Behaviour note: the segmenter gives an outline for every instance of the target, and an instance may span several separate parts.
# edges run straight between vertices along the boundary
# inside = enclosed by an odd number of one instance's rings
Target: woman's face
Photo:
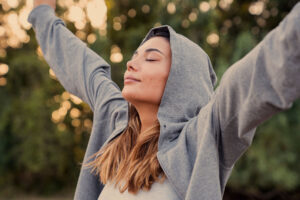
[[[162,97],[171,66],[171,51],[169,42],[166,38],[160,37],[152,37],[136,50],[131,60],[127,61],[127,69],[124,75],[124,87],[122,91],[122,94],[125,99],[134,105],[137,104],[143,103],[159,105]],[[137,80],[132,80],[131,78],[135,79]]]

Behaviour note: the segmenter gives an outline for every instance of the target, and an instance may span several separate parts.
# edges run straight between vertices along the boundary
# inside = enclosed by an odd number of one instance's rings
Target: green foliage
[[[290,191],[300,187],[300,176],[299,172],[300,162],[299,164],[300,154],[299,142],[300,136],[300,121],[299,117],[300,111],[300,101],[296,101],[294,104],[292,109],[274,116],[269,120],[258,128],[255,138],[251,147],[236,165],[229,183],[231,187],[238,188],[244,187],[253,192],[258,192],[258,189],[279,190],[285,190]]]
[[[22,188],[26,190],[33,190],[45,193],[57,189],[61,186],[75,181],[78,170],[76,167],[75,156],[72,150],[74,143],[71,139],[74,137],[71,131],[59,131],[51,121],[51,112],[56,105],[49,102],[49,99],[62,88],[56,83],[48,77],[48,69],[47,65],[39,60],[33,51],[25,52],[22,51],[14,53],[15,57],[8,63],[10,67],[10,71],[7,76],[8,82],[8,86],[0,90],[1,97],[0,124],[0,164],[0,188],[4,189],[9,187],[9,183],[14,186]],[[46,186],[40,183],[47,183]]]

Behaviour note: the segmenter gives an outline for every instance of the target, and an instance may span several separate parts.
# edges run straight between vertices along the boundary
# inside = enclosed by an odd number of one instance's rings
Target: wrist
[[[49,0],[51,1],[47,0],[34,0],[34,8],[35,8],[41,5],[47,5],[51,7],[55,10],[56,6],[56,1],[54,0]]]

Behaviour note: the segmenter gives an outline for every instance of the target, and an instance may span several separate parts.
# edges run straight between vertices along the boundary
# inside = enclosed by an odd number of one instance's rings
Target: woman
[[[228,69],[223,76],[219,86],[214,92],[213,88],[217,79],[207,54],[197,45],[175,31],[167,25],[151,29],[127,65],[123,91],[110,78],[110,67],[106,62],[66,29],[62,20],[56,17],[54,12],[55,0],[35,1],[35,9],[30,13],[29,21],[33,26],[46,60],[65,89],[88,103],[94,113],[93,126],[84,161],[85,166],[81,170],[74,199],[170,199],[203,200],[222,199],[226,183],[235,163],[251,144],[257,126],[278,112],[291,108],[292,104],[300,95],[300,2],[296,5],[288,16],[272,31],[247,55]]]

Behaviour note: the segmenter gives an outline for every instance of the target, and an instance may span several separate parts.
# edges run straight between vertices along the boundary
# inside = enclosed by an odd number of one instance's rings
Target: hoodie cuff
[[[47,20],[47,18],[55,16],[55,12],[53,8],[50,6],[46,4],[42,4],[34,8],[30,13],[27,19],[30,24],[32,24],[33,28],[35,28],[40,24],[44,24]]]

